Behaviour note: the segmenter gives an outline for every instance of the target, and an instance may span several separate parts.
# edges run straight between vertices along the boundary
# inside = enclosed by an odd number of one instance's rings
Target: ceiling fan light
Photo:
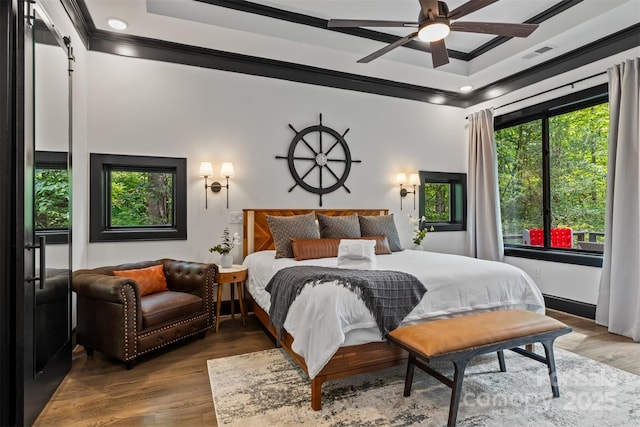
[[[440,40],[444,38],[449,34],[450,30],[449,26],[445,23],[441,22],[434,22],[424,26],[419,30],[418,35],[419,39],[426,42],[431,42]]]

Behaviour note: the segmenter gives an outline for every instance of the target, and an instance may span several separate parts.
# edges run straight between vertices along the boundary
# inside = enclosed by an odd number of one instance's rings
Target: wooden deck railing
[[[582,249],[602,251],[604,242],[605,232],[583,231],[573,231],[574,248],[580,248],[580,243],[587,243]],[[515,244],[523,244],[523,234],[508,234],[503,236],[504,243]]]

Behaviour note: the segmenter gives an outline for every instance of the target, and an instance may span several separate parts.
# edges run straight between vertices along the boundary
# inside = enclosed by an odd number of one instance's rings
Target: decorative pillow
[[[318,228],[315,222],[315,214],[312,212],[308,214],[291,216],[271,216],[267,215],[266,219],[272,234],[276,251],[276,258],[293,258],[293,253],[290,241],[290,238],[312,238],[317,239],[320,237]]]
[[[137,282],[140,290],[140,296],[143,296],[168,290],[167,284],[163,269],[163,264],[140,269],[112,271],[114,275],[129,278]]]
[[[317,215],[319,223],[320,238],[357,238],[361,237],[360,225],[359,223],[357,214],[346,216],[330,216],[318,213]]]
[[[335,238],[306,239],[298,238],[291,238],[290,240],[295,260],[317,259],[322,258],[337,257],[341,239]],[[358,240],[375,240],[375,255],[392,254],[386,236],[359,237]]]
[[[391,251],[395,252],[404,250],[400,242],[400,240],[394,220],[393,214],[377,216],[358,216],[362,237],[371,236],[375,236],[386,235],[388,240]]]
[[[343,268],[370,270],[376,268],[377,263],[375,253],[375,241],[358,239],[341,239],[339,246],[337,261],[337,266]]]

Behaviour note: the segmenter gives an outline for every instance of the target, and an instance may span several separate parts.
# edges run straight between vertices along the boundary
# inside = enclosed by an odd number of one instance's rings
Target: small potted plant
[[[222,267],[231,267],[233,263],[233,257],[230,252],[236,246],[240,243],[240,239],[237,232],[231,235],[227,226],[223,231],[222,238],[222,242],[213,247],[209,248],[209,252],[213,253],[214,252],[221,254],[220,265]]]
[[[414,228],[412,239],[414,245],[413,249],[418,250],[423,250],[422,243],[428,231],[432,231],[434,230],[433,226],[429,227],[426,226],[426,220],[425,216],[419,217],[414,217],[411,215],[409,215],[409,221],[413,224]]]

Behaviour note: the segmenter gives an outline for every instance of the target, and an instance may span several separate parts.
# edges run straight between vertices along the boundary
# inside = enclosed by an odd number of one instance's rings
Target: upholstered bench
[[[398,345],[409,352],[408,364],[405,381],[404,396],[409,396],[413,380],[414,367],[417,366],[452,389],[448,422],[448,426],[455,426],[464,373],[468,362],[475,356],[497,351],[500,370],[505,373],[506,369],[503,350],[509,349],[547,365],[550,379],[553,396],[559,398],[559,390],[556,378],[556,371],[553,350],[553,342],[559,336],[569,333],[571,329],[561,322],[547,316],[523,310],[501,310],[421,323],[397,328],[387,335],[388,340]],[[454,378],[450,379],[428,365],[437,361],[451,361],[454,366]],[[540,342],[545,350],[545,357],[519,347]]]

